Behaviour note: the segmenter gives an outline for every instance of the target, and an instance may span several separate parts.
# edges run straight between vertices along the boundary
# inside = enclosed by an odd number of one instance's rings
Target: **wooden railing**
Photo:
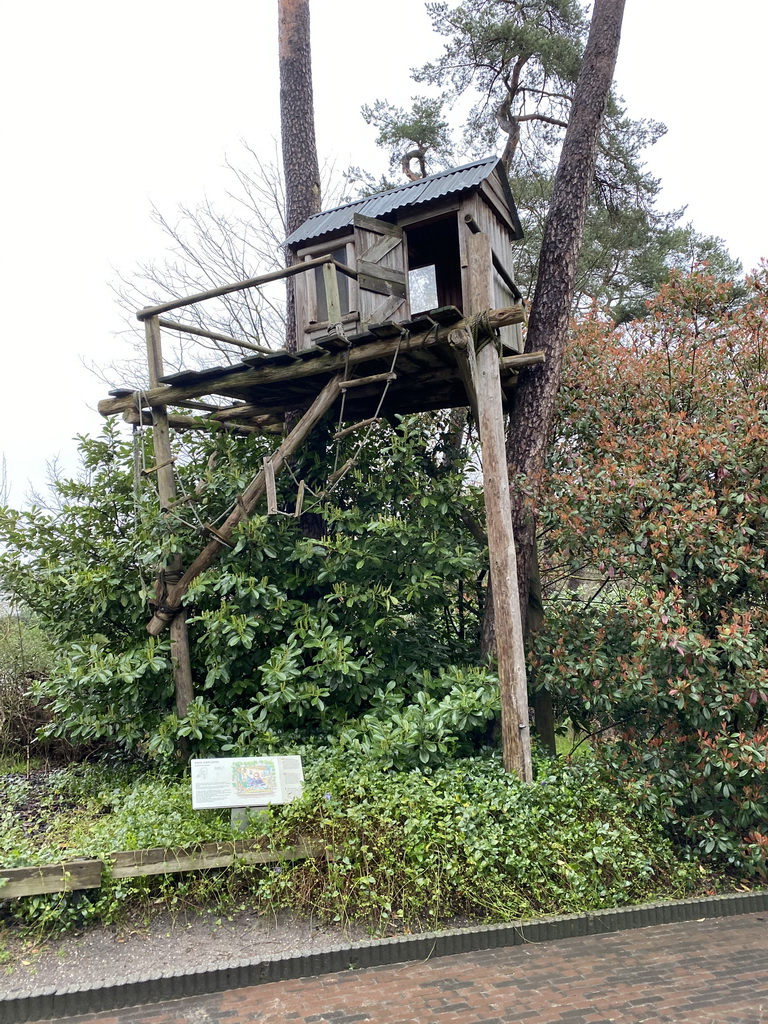
[[[279,850],[265,848],[259,842],[239,841],[205,843],[191,849],[162,847],[112,853],[104,860],[93,858],[82,858],[50,865],[10,868],[0,868],[0,900],[42,894],[100,888],[105,867],[112,878],[127,878],[225,868],[237,863],[251,865],[310,859],[327,856],[326,848],[323,843],[303,838],[297,845]]]
[[[252,278],[232,283],[185,297],[141,309],[136,314],[137,319],[142,322],[157,318],[158,326],[188,334],[213,340],[258,352],[270,353],[275,350],[250,342],[243,341],[221,333],[173,321],[161,319],[162,314],[188,306],[305,273],[319,267],[323,267],[329,322],[334,323],[341,319],[341,308],[337,276],[337,271],[357,281],[358,275],[355,270],[337,261],[330,255],[318,257]]]

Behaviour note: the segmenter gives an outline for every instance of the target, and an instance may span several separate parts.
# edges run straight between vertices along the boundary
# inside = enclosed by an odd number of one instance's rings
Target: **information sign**
[[[287,803],[302,795],[303,781],[303,770],[300,756],[268,756],[264,757],[251,757],[191,759],[192,803],[194,809],[253,807]]]

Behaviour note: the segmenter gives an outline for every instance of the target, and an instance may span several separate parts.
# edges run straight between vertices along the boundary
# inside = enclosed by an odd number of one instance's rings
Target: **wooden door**
[[[358,300],[361,325],[389,320],[401,321],[408,318],[407,285],[407,254],[402,228],[384,221],[355,214],[354,219],[355,244],[358,279]]]

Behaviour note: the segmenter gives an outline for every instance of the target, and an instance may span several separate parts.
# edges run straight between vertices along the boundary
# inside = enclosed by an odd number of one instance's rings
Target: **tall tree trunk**
[[[315,132],[311,61],[309,0],[278,0],[278,14],[281,132],[287,233],[293,232],[312,214],[319,212],[321,203],[320,180]],[[286,349],[296,351],[298,342],[295,315],[294,280],[289,277],[287,284]],[[286,265],[292,264],[292,254],[286,250]]]
[[[521,373],[509,424],[507,453],[512,495],[512,511],[516,542],[521,614],[528,610],[531,579],[536,575],[535,544],[539,493],[554,420],[556,397],[559,390],[577,267],[594,169],[598,138],[617,59],[625,0],[595,0],[590,29],[557,171],[544,234],[525,350],[544,350],[547,362]],[[554,746],[551,707],[541,711],[545,745]]]

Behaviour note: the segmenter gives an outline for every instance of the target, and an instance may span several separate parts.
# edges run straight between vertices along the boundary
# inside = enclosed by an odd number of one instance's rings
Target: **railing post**
[[[341,322],[341,305],[336,266],[333,262],[324,263],[322,268],[326,300],[327,318],[329,325],[336,324]]]
[[[186,716],[188,707],[194,696],[194,691],[186,616],[186,609],[181,609],[174,617],[170,626],[171,649],[177,714],[181,718]],[[154,452],[159,499],[162,511],[165,515],[176,499],[176,489],[168,419],[167,406],[156,405],[152,407]],[[147,356],[150,389],[157,388],[164,371],[163,364],[159,317],[155,315],[145,321]],[[180,578],[183,568],[181,556],[175,555],[162,576],[169,576],[175,582]],[[162,594],[165,590],[167,583],[161,577],[159,590]]]

